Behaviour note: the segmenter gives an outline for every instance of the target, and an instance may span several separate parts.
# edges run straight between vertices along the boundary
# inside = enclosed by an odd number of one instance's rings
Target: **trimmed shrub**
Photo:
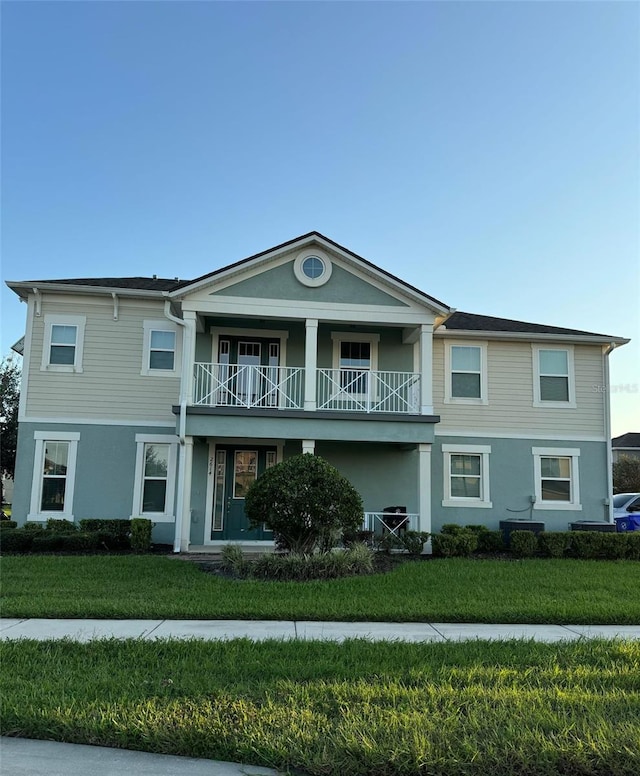
[[[62,550],[64,543],[64,537],[68,535],[55,530],[47,530],[41,533],[43,534],[34,535],[31,547],[32,552],[57,552]]]
[[[127,519],[83,519],[79,521],[80,529],[84,531],[93,532],[105,531],[109,533],[128,536],[131,531],[131,520]]]
[[[455,557],[458,553],[458,544],[456,540],[457,538],[454,534],[437,534],[432,536],[432,546],[433,554],[438,557]]]
[[[457,524],[444,524],[441,528],[441,534],[446,535],[457,535],[466,530],[464,527]]]
[[[540,551],[545,557],[558,558],[562,558],[570,546],[571,536],[571,532],[550,532],[542,531],[538,536],[538,543]]]
[[[78,530],[78,526],[74,522],[64,519],[49,518],[46,522],[46,530],[58,532],[64,532],[66,533]]]
[[[576,531],[572,533],[570,541],[570,550],[571,554],[580,559],[595,559],[599,553],[601,545],[601,538],[604,534],[599,532],[585,531]]]
[[[17,528],[17,522],[12,520],[6,519],[1,521],[0,522],[0,530],[14,529]]]
[[[250,569],[250,576],[259,579],[275,581],[301,581],[331,579],[354,575],[371,573],[373,569],[373,552],[364,545],[358,545],[348,550],[308,555],[297,553],[290,553],[286,555],[271,554],[262,556],[252,563]]]
[[[457,555],[463,557],[467,557],[477,550],[478,542],[478,534],[468,531],[463,531],[455,537],[457,542]]]
[[[131,549],[137,552],[148,552],[151,546],[152,522],[148,519],[142,518],[135,518],[131,520]]]
[[[420,555],[423,550],[424,544],[428,541],[430,534],[426,532],[409,531],[401,533],[399,537],[400,541],[401,547],[411,555]]]
[[[640,560],[640,532],[633,532],[625,534],[626,558],[632,560]]]
[[[536,534],[532,531],[521,530],[511,531],[510,538],[510,549],[513,554],[521,558],[533,557],[537,553],[538,547],[538,539]]]
[[[45,524],[37,522],[27,522],[23,527],[24,530],[36,532],[34,531],[40,531],[45,529]]]
[[[346,535],[350,537],[361,528],[363,517],[362,500],[352,484],[323,458],[308,453],[289,458],[265,471],[250,487],[245,497],[245,511],[253,527],[261,526],[264,522],[273,532],[278,546],[299,553],[309,553],[318,547],[327,546]]]
[[[467,530],[480,535],[488,532],[490,530],[484,525],[474,524],[470,524],[463,527]]]
[[[15,553],[29,552],[31,548],[33,540],[36,534],[33,530],[17,529],[0,532],[0,549],[4,552],[17,552]]]
[[[507,550],[502,531],[497,530],[493,531],[487,530],[485,531],[479,532],[477,537],[478,541],[477,552],[484,553],[497,553]]]

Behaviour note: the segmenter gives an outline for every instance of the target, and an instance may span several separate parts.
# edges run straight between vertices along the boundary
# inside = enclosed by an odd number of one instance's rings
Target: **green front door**
[[[216,446],[214,477],[214,489],[211,540],[248,541],[260,540],[265,541],[272,540],[273,533],[263,528],[249,529],[249,522],[244,510],[245,496],[249,487],[264,470],[275,464],[277,459],[276,448],[253,445]]]

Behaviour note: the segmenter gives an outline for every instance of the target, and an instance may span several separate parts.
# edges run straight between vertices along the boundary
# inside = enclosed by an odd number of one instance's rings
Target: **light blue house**
[[[133,277],[11,282],[7,284],[28,304],[13,515],[18,520],[149,517],[154,523],[154,539],[182,551],[213,548],[231,540],[256,545],[272,544],[269,531],[249,529],[243,508],[246,489],[262,471],[290,455],[306,452],[324,456],[352,481],[363,497],[368,528],[379,526],[386,506],[405,507],[409,527],[434,532],[444,523],[499,525],[498,520],[513,516],[543,520],[548,530],[565,530],[572,520],[610,518],[610,452],[608,355],[627,339],[459,312],[314,231],[192,281]]]

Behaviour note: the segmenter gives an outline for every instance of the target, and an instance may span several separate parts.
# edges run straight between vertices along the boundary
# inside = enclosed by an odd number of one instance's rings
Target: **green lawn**
[[[523,642],[422,644],[347,642],[340,644],[316,642],[151,642],[114,640],[80,644],[69,642],[6,642],[0,645],[3,734],[16,735],[303,769],[309,774],[352,776],[416,776],[633,776],[640,772],[640,643],[588,641],[552,645]]]
[[[196,565],[181,560],[148,556],[4,556],[1,561],[2,585],[2,617],[205,618],[364,620],[635,624],[640,623],[639,562],[625,561],[532,560],[514,561],[451,559],[407,562],[387,574],[318,582],[299,583],[235,581],[203,573]]]

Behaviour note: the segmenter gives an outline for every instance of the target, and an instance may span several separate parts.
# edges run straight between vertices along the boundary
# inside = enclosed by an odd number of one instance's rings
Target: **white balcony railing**
[[[199,406],[292,409],[304,409],[304,368],[210,363],[195,363],[194,368],[193,404]],[[420,414],[420,375],[416,373],[346,369],[317,369],[317,410],[383,413]]]
[[[301,409],[303,405],[304,369],[297,367],[287,367],[201,363],[196,363],[194,371],[194,405],[206,406],[253,407],[288,409]]]
[[[323,409],[373,413],[377,412],[415,414],[420,414],[420,374],[408,372],[374,371],[350,369],[318,369],[318,386],[317,409]]]
[[[364,512],[363,530],[376,534],[385,533],[391,533],[396,535],[408,530],[413,531],[417,531],[419,526],[419,515],[414,513],[372,512]]]

